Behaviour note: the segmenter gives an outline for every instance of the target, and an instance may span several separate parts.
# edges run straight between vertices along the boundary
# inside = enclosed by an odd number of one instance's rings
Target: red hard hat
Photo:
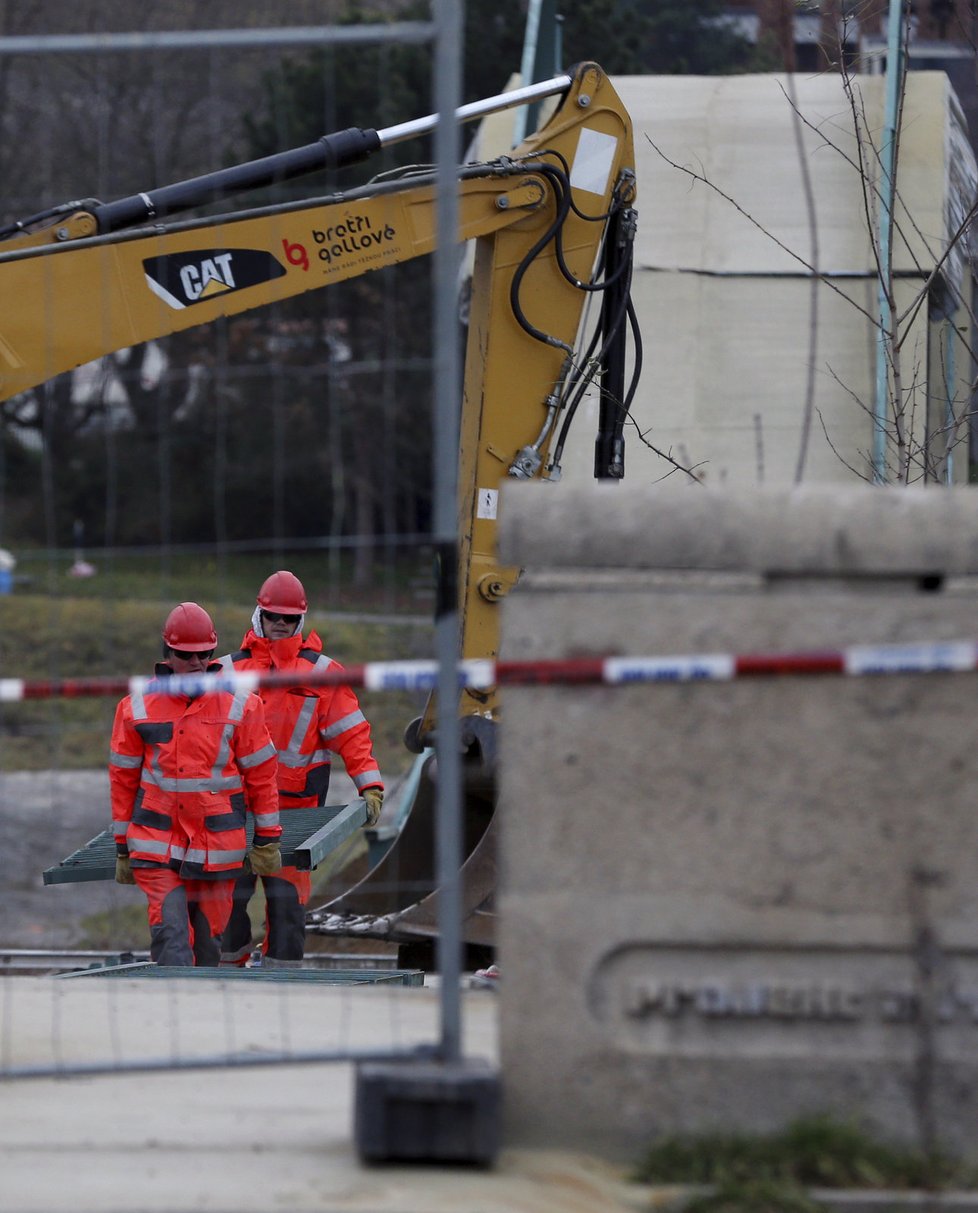
[[[195,602],[184,602],[175,607],[167,617],[162,634],[163,641],[169,648],[189,652],[201,652],[213,650],[217,643],[217,635],[209,614]]]
[[[257,601],[262,610],[283,614],[302,614],[306,612],[308,604],[306,594],[302,584],[296,576],[290,572],[282,570],[276,572],[267,578],[259,590]]]

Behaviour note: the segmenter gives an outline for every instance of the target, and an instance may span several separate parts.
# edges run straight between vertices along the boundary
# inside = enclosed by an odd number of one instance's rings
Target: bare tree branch
[[[629,412],[626,419],[634,428],[640,441],[650,450],[666,462],[672,465],[672,469],[662,480],[671,475],[676,471],[682,472],[696,483],[702,483],[695,473],[695,468],[704,466],[707,461],[702,461],[689,467],[680,463],[672,456],[671,452],[665,452],[645,437],[649,431],[642,431],[633,415]]]
[[[810,307],[808,329],[808,358],[799,447],[793,483],[800,484],[804,476],[814,403],[815,377],[815,368],[818,346],[818,277],[813,275],[810,286]],[[819,247],[817,217],[812,183],[804,148],[803,129],[799,120],[793,73],[788,75],[793,119],[793,130],[801,175],[809,231],[811,263],[817,276],[819,264]]]
[[[757,220],[734,199],[703,174],[672,160],[646,133],[645,137],[655,152],[671,167],[689,176],[693,181],[702,183],[729,204],[760,232],[813,275],[819,281],[835,292],[875,325],[877,321],[875,316],[848,296],[828,277],[818,272],[813,265],[785,244]]]

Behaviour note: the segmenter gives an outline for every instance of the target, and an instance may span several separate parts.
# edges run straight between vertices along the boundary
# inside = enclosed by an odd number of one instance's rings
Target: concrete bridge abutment
[[[976,674],[947,672],[677,680],[633,685],[507,687],[501,732],[499,946],[505,1141],[584,1149],[619,1160],[635,1159],[655,1137],[681,1132],[775,1130],[802,1115],[828,1113],[905,1144],[974,1154],[978,1101],[978,751],[975,739]],[[507,485],[500,514],[502,558],[526,571],[504,606],[501,657],[512,660],[837,651],[852,647],[966,641],[978,637],[978,494],[969,489],[842,488],[756,493],[601,485],[585,488]]]

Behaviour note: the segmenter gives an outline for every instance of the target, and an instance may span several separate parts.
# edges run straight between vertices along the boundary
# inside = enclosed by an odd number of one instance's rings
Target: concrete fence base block
[[[437,1061],[364,1063],[357,1067],[355,1093],[355,1137],[359,1155],[366,1163],[405,1162],[491,1165],[498,1154],[500,1135],[500,1085],[498,1073],[484,1060],[463,1058],[452,1062]]]

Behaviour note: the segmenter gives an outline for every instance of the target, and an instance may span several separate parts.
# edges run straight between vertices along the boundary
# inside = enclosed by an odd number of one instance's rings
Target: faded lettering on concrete
[[[708,979],[692,982],[634,980],[625,983],[619,999],[622,1015],[636,1021],[655,1014],[674,1018],[689,1014],[704,1017],[848,1022],[871,1018],[886,1022],[913,1022],[920,1012],[922,994],[907,988],[865,988],[821,982],[789,982],[762,978],[734,983]],[[978,1024],[978,988],[964,989],[949,987],[938,992],[933,1000],[933,1014],[938,1022],[966,1021]]]
[[[951,1052],[972,1051],[978,1039],[978,956],[970,952],[944,956],[936,971],[918,972],[912,951],[847,948],[668,947],[633,943],[611,949],[592,969],[586,991],[593,1022],[612,1045],[633,1052],[753,1053],[758,1047],[781,1049],[816,1059],[825,1053],[903,1054],[915,1032],[930,1024]]]

